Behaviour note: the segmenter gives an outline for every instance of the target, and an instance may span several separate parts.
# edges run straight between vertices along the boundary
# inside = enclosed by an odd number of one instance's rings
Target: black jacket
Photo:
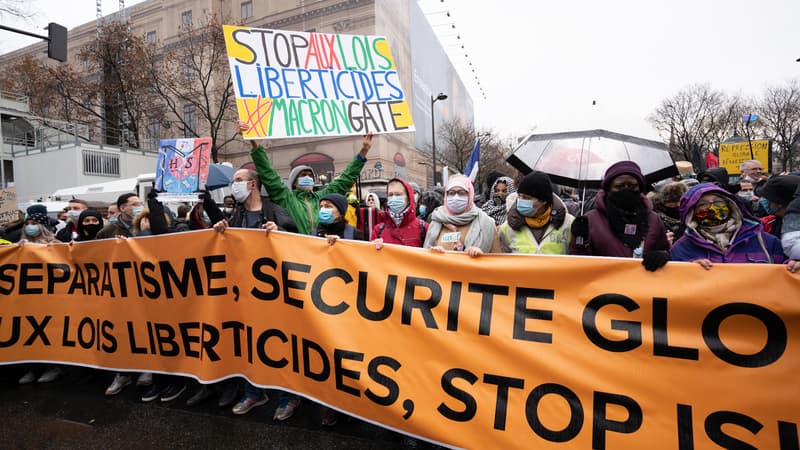
[[[275,223],[281,231],[294,232],[298,231],[296,226],[286,210],[280,206],[272,202],[266,196],[261,196],[262,204],[262,224],[271,221]],[[234,207],[233,212],[228,222],[230,227],[238,227],[240,228],[244,226],[245,208],[243,203],[237,202]],[[224,215],[214,201],[206,201],[202,203],[204,209],[213,223],[223,219]]]

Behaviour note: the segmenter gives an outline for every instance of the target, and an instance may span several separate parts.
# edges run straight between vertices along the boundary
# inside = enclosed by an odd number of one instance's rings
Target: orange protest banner
[[[141,370],[185,374],[207,382],[241,374],[260,386],[290,390],[366,420],[448,446],[471,448],[610,449],[797,448],[800,407],[796,377],[799,369],[800,278],[777,265],[717,265],[708,272],[691,263],[671,263],[655,273],[646,272],[637,260],[488,254],[474,260],[463,254],[434,254],[424,250],[389,246],[377,252],[370,243],[340,241],[331,247],[322,239],[279,233],[230,229],[223,234],[206,231],[143,238],[45,246],[0,246],[0,361],[4,363],[50,361],[122,370]]]

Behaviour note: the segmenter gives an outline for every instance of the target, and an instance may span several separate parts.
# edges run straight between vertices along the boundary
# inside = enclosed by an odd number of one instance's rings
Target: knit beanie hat
[[[619,161],[608,168],[604,175],[601,186],[604,191],[609,191],[611,187],[611,183],[613,179],[621,175],[630,175],[636,178],[639,185],[640,191],[644,191],[646,187],[646,182],[640,167],[634,161]]]
[[[288,180],[287,184],[289,189],[293,189],[293,186],[296,180],[300,173],[304,170],[310,170],[312,173],[312,178],[316,178],[313,168],[309,166],[305,165],[298,165],[291,170]]]
[[[327,200],[334,204],[334,205],[343,217],[346,213],[348,205],[346,198],[342,195],[337,193],[330,193],[322,198],[321,200]]]
[[[548,203],[552,203],[552,185],[549,176],[542,172],[537,172],[535,171],[528,174],[521,180],[516,192],[531,196],[541,201]]]
[[[49,226],[49,219],[46,214],[39,211],[37,211],[28,214],[26,220],[31,220],[36,222],[42,225]]]
[[[771,177],[764,186],[760,188],[757,195],[765,198],[772,202],[781,205],[787,205],[791,202],[794,195],[800,184],[800,177],[789,175]]]
[[[26,217],[28,217],[32,214],[37,212],[42,214],[47,215],[47,209],[45,205],[41,204],[34,204],[29,206],[26,210]]]

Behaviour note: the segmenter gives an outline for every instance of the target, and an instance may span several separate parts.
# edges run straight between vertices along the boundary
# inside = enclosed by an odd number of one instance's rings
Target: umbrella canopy
[[[614,163],[627,160],[636,162],[641,168],[647,180],[650,184],[679,174],[668,151],[668,146],[662,143],[603,130],[589,130],[573,132],[531,135],[520,143],[506,161],[525,174],[534,171],[540,171],[548,174],[554,183],[574,187],[599,189],[605,172]]]
[[[215,164],[217,163],[209,165],[208,177],[206,184],[209,190],[215,190],[230,185],[233,179],[234,174],[236,170],[231,166],[224,164]]]

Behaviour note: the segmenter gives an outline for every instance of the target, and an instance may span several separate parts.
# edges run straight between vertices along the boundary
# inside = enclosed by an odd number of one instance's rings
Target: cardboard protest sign
[[[197,192],[205,188],[208,177],[209,165],[211,161],[211,137],[203,138],[161,139],[154,182],[154,188],[165,193],[164,197],[170,197],[177,198],[183,196],[197,198]]]
[[[744,161],[754,159],[760,161],[766,172],[771,172],[771,144],[769,140],[754,140],[750,142],[724,143],[719,145],[719,167],[724,167],[732,176],[740,173],[740,166]],[[751,154],[751,144],[752,146],[752,157]]]
[[[352,415],[410,435],[460,448],[614,449],[633,450],[734,448],[797,449],[800,415],[797,376],[800,365],[800,282],[780,264],[718,264],[708,271],[693,263],[671,263],[652,274],[635,259],[486,254],[475,260],[462,252],[439,254],[420,249],[387,245],[378,252],[371,243],[341,240],[331,246],[322,238],[235,228],[222,233],[209,230],[123,240],[106,240],[60,245],[0,246],[0,363],[57,362],[120,370],[186,374],[207,382],[240,375],[260,386],[289,390]]]
[[[0,189],[0,225],[15,221],[19,218],[17,213],[18,207],[15,187]]]
[[[250,125],[250,129],[244,134],[244,138],[272,138],[375,134],[414,130],[410,109],[387,39],[381,36],[361,36],[263,29],[225,25],[224,32],[238,110],[240,119]]]

